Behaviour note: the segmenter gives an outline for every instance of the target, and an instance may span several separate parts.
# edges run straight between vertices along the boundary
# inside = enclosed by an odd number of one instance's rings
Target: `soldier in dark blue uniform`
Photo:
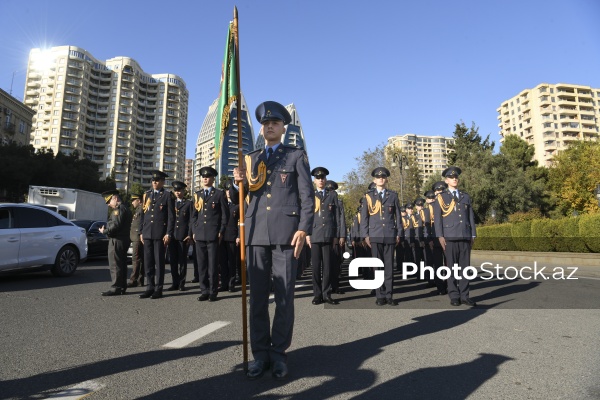
[[[434,204],[434,215],[436,234],[445,253],[447,264],[450,268],[455,264],[462,268],[470,266],[470,254],[476,233],[476,229],[471,198],[467,193],[458,190],[459,176],[461,172],[460,168],[453,166],[444,170],[442,174],[445,178],[448,189],[438,195]],[[457,280],[451,275],[447,282],[449,296],[451,300],[451,305],[458,307],[461,303],[470,306],[476,306],[475,302],[470,299],[469,292],[469,280],[465,278]]]
[[[433,205],[438,194],[445,190],[447,186],[444,182],[438,181],[432,185],[432,190],[425,193],[427,206],[430,211],[431,221],[431,228],[430,228],[432,248],[432,258],[431,265],[436,272],[434,280],[435,285],[437,288],[438,295],[447,295],[447,285],[445,279],[440,279],[437,274],[437,270],[442,266],[445,265],[444,257],[444,253],[438,239],[435,234],[435,221]]]
[[[171,291],[176,290],[185,291],[185,285],[187,273],[187,263],[189,246],[193,244],[191,226],[193,211],[193,205],[191,201],[184,198],[187,185],[183,182],[179,181],[173,181],[172,184],[175,197],[175,222],[174,235],[169,244],[170,260],[172,280],[172,285],[166,290]]]
[[[142,195],[138,194],[131,194],[131,202],[133,209],[133,214],[130,232],[130,236],[132,251],[132,270],[127,287],[131,287],[144,286],[145,273],[144,269],[143,246],[140,239],[139,222],[143,212],[142,205]]]
[[[341,272],[341,266],[343,262],[343,254],[345,251],[346,237],[347,231],[346,227],[344,206],[340,197],[338,195],[338,202],[337,207],[338,213],[336,217],[338,224],[337,229],[339,238],[334,238],[333,242],[330,280],[331,280],[332,293],[339,294],[345,294],[340,288],[339,283]],[[326,189],[337,194],[338,184],[334,181],[328,180],[325,185]]]
[[[291,344],[294,321],[294,293],[298,259],[304,245],[306,236],[311,234],[314,216],[315,200],[308,159],[304,150],[281,144],[281,139],[285,131],[285,125],[291,123],[291,116],[283,105],[269,101],[260,104],[256,110],[256,118],[261,123],[266,147],[246,155],[244,166],[234,169],[234,179],[237,185],[243,182],[247,187],[247,209],[245,215],[245,239],[247,246],[247,263],[250,285],[250,340],[254,361],[249,367],[247,374],[248,379],[258,379],[273,364],[272,374],[275,379],[284,379],[288,373],[286,350]],[[276,307],[272,330],[268,310],[272,274]],[[240,198],[235,190],[231,199]]]
[[[402,264],[405,260],[405,221],[409,221],[406,218],[406,209],[404,205],[400,205],[400,210],[402,226],[402,230],[400,233],[400,240],[395,249],[396,271],[402,271]]]
[[[416,263],[417,262],[415,250],[415,241],[416,235],[413,221],[412,217],[413,213],[413,204],[409,201],[404,207],[406,215],[403,218],[404,240],[404,262]]]
[[[174,234],[175,216],[173,201],[173,197],[170,191],[164,189],[165,179],[168,175],[161,171],[155,170],[152,174],[152,188],[144,193],[143,200],[143,212],[140,219],[141,240],[144,248],[144,262],[147,280],[147,287],[145,292],[138,297],[147,298],[157,299],[162,297],[165,271],[165,256],[166,248]]]
[[[314,222],[311,236],[307,236],[307,243],[311,250],[312,278],[314,297],[311,304],[318,305],[324,302],[334,305],[339,303],[331,297],[332,288],[331,283],[332,267],[331,269],[333,238],[339,238],[337,217],[339,219],[338,200],[336,191],[330,191],[325,188],[326,178],[330,171],[323,167],[317,167],[311,171],[311,175],[314,176],[315,189],[315,201]]]
[[[113,190],[101,193],[109,207],[113,209],[110,213],[110,218],[106,227],[101,227],[100,232],[107,235],[109,239],[108,256],[113,289],[102,293],[102,296],[112,296],[125,294],[127,286],[127,252],[130,242],[129,236],[132,217],[131,213],[128,207],[122,204],[118,190]]]
[[[222,251],[220,260],[221,274],[221,284],[220,291],[224,291],[235,292],[236,276],[239,276],[241,272],[240,270],[239,229],[239,205],[231,201],[230,196],[229,185],[225,192],[228,201],[229,213],[229,217],[222,243]]]
[[[425,204],[425,199],[421,198],[417,198],[415,201],[415,211],[414,216],[418,222],[416,229],[416,233],[418,238],[418,244],[421,254],[421,259],[425,266],[431,266],[431,239],[429,229],[430,229],[431,217],[428,209],[424,208]],[[434,287],[433,278],[432,276],[430,281],[429,276],[425,276],[424,279],[427,283],[427,287]]]
[[[218,256],[219,244],[224,235],[229,215],[229,209],[225,193],[221,190],[212,186],[218,173],[213,167],[202,167],[200,171],[202,188],[194,194],[194,207],[192,228],[193,238],[195,242],[201,294],[198,300],[213,302],[217,300],[218,286]]]
[[[384,264],[384,284],[376,290],[376,305],[395,305],[393,298],[393,260],[395,247],[399,242],[402,228],[399,201],[396,193],[386,188],[387,180],[390,174],[389,170],[383,167],[378,167],[370,173],[374,177],[375,189],[365,194],[365,204],[361,212],[361,235],[365,237],[365,243],[371,248],[372,256],[381,259]]]

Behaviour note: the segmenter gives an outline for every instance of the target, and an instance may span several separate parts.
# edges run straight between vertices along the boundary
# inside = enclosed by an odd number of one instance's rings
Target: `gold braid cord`
[[[406,218],[402,218],[403,222],[403,227],[405,230],[409,228],[410,226],[410,219]]]
[[[143,201],[144,205],[143,208],[144,214],[148,210],[150,206],[151,200],[147,195],[145,192],[143,196]]]
[[[194,193],[194,207],[195,207],[197,211],[201,211],[203,207],[203,201],[202,197],[198,196],[197,193]]]
[[[377,199],[374,206],[373,206],[371,197],[367,194],[365,196],[367,200],[368,210],[370,215],[374,215],[378,213],[381,213],[381,203],[379,199]]]
[[[419,214],[422,220],[424,226],[425,224],[425,216],[424,211],[423,209],[419,211]]]
[[[442,213],[442,217],[447,217],[452,211],[455,205],[455,202],[454,197],[449,205],[448,205],[442,200],[442,196],[438,195],[437,197],[439,205],[440,205]]]
[[[259,190],[264,184],[266,180],[266,167],[265,162],[261,161],[258,166],[258,176],[252,176],[252,170],[251,159],[250,155],[246,155],[245,157],[246,171],[249,171],[248,177],[249,187],[249,191],[251,192]]]
[[[319,212],[320,211],[321,203],[320,198],[317,196],[315,196],[315,213]]]
[[[430,222],[433,227],[434,221],[434,215],[433,208],[430,203],[429,205],[428,203],[428,208],[430,212]]]
[[[361,216],[360,212],[359,214],[358,212],[357,217],[358,224],[360,224]]]
[[[415,219],[415,215],[412,215],[411,218],[412,223],[414,228],[418,228],[418,223]]]

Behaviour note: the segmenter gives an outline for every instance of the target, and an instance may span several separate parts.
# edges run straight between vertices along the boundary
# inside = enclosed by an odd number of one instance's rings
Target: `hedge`
[[[537,219],[512,223],[482,226],[477,228],[477,237],[474,248],[476,250],[521,251],[556,252],[600,252],[600,214],[586,214],[575,218],[567,217],[560,219]]]

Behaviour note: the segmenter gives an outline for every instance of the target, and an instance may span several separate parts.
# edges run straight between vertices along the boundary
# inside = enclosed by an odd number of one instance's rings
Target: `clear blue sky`
[[[261,0],[133,1],[1,0],[0,49],[0,87],[9,92],[14,71],[13,95],[23,98],[28,53],[31,48],[70,45],[82,47],[102,61],[119,55],[136,59],[147,74],[175,73],[186,81],[190,94],[187,146],[187,157],[192,159],[199,131],[209,105],[217,96],[228,23],[237,4],[240,20],[241,86],[251,111],[264,99],[296,104],[307,142],[311,167],[324,166],[330,170],[330,179],[339,180],[354,167],[356,157],[394,135],[408,133],[451,136],[456,122],[476,123],[482,135],[490,134],[498,149],[499,140],[496,108],[505,100],[542,82],[580,84],[600,88],[600,0],[546,0],[366,1]]]

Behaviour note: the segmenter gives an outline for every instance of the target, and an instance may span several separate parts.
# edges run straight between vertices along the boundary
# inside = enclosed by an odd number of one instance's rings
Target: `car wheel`
[[[79,263],[79,257],[78,253],[74,247],[67,245],[60,250],[57,256],[54,264],[51,269],[52,274],[56,276],[66,277],[72,275],[75,271]]]

